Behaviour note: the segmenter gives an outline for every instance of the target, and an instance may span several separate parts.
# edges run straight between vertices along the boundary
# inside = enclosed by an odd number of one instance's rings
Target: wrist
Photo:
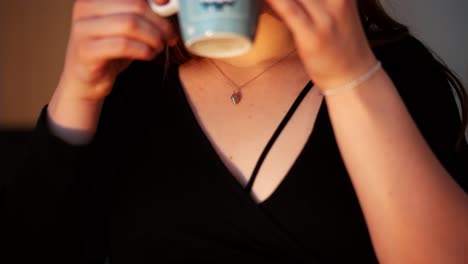
[[[81,100],[77,100],[62,98],[55,94],[52,98],[47,107],[48,123],[50,129],[53,134],[68,143],[75,145],[80,145],[89,143],[91,141],[95,134],[103,102]]]
[[[382,65],[381,61],[377,61],[372,68],[371,68],[361,75],[355,79],[341,86],[321,90],[322,95],[326,96],[330,96],[342,93],[343,92],[356,88],[364,84],[370,80],[373,76],[377,74],[380,69],[381,71]]]
[[[349,63],[337,66],[335,71],[328,75],[322,78],[318,78],[314,79],[315,84],[324,94],[329,90],[339,89],[340,87],[344,87],[361,78],[365,75],[369,73],[379,62],[377,58],[373,55],[366,56],[364,60],[363,57],[358,57],[353,61],[356,63]]]
[[[84,87],[80,87],[80,83],[66,82],[61,80],[52,97],[47,107],[48,123],[52,133],[68,143],[73,144],[84,144],[89,142],[93,137],[96,131],[97,125],[104,100],[104,98],[88,99],[79,91],[83,91]]]

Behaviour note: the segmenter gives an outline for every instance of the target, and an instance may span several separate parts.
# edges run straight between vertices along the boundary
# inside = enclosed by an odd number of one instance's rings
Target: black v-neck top
[[[105,102],[96,137],[91,144],[84,146],[70,146],[52,135],[47,125],[46,106],[42,111],[22,163],[8,185],[4,197],[5,218],[4,233],[9,234],[3,257],[10,257],[7,263],[101,263],[106,259],[113,263],[377,263],[376,258],[360,206],[338,150],[325,103],[321,105],[314,129],[301,153],[283,181],[267,200],[259,204],[255,203],[222,162],[198,123],[189,105],[175,67],[169,70],[167,80],[163,84],[161,67],[151,62],[135,62],[119,76],[114,89]],[[455,179],[464,189],[468,191],[467,144],[457,153],[454,147],[460,124],[457,107],[449,85],[442,74],[437,71],[434,58],[420,42],[412,36],[373,50],[394,82],[415,121],[434,152]]]

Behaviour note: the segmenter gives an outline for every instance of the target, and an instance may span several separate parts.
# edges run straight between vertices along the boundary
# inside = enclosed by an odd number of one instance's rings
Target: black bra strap
[[[291,107],[281,122],[265,147],[260,157],[259,158],[251,176],[245,188],[245,192],[250,193],[251,192],[253,185],[261,166],[273,145],[295,112],[302,101],[313,86],[313,82],[308,82]]]

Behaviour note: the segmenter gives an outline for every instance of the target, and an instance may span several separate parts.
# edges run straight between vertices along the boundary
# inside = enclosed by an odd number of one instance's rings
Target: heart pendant
[[[231,96],[230,98],[232,103],[235,105],[237,105],[241,100],[241,96],[240,92],[234,92]]]

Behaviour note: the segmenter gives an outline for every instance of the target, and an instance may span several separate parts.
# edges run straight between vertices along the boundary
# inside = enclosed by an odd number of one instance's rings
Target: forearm
[[[378,257],[382,263],[468,263],[468,196],[441,165],[424,140],[410,116],[392,82],[384,71],[379,71],[375,76],[356,89],[345,91],[340,94],[326,97],[326,101],[340,150],[363,210]]]

